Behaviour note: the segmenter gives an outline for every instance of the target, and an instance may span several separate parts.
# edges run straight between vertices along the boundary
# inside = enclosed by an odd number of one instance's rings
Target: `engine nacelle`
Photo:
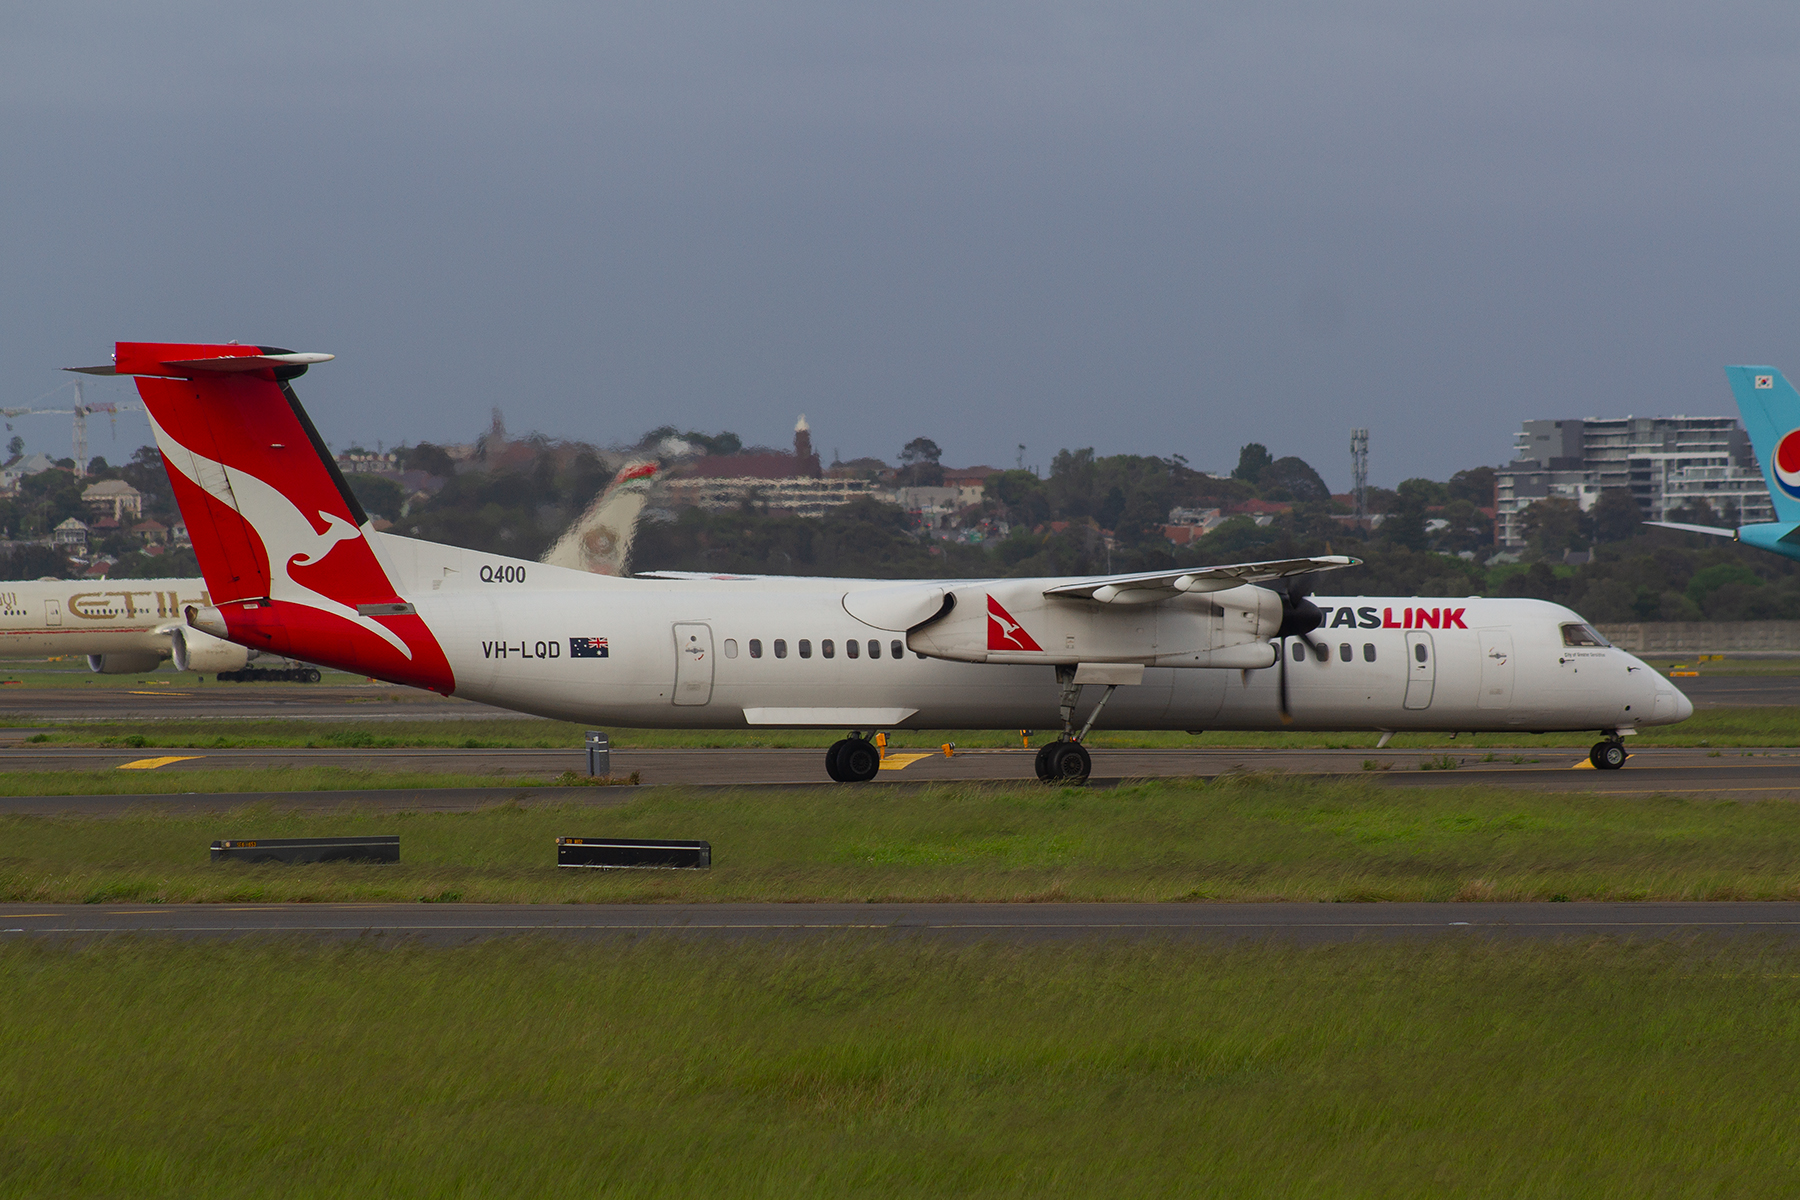
[[[127,651],[87,655],[87,665],[91,672],[107,674],[134,674],[152,671],[159,668],[164,656],[158,652],[145,650],[129,650]]]
[[[1110,603],[1044,595],[1042,581],[995,581],[975,587],[957,587],[947,592],[948,603],[937,616],[911,628],[906,643],[914,650],[934,657],[973,662],[1073,664],[1135,661],[1150,666],[1253,669],[1273,665],[1276,655],[1271,643],[1282,622],[1283,601],[1280,593],[1257,585],[1242,585],[1214,592],[1161,596],[1156,603]],[[852,613],[870,602],[852,593],[845,604]]]
[[[175,664],[178,670],[204,673],[241,670],[247,663],[251,654],[248,648],[191,628],[177,628],[173,633],[173,651]]]

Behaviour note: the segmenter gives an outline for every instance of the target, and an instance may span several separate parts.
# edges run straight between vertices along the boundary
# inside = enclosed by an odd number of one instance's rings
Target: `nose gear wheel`
[[[827,773],[835,781],[843,783],[856,783],[867,782],[875,778],[880,768],[881,756],[872,741],[859,736],[853,736],[834,743],[827,751],[826,760]]]
[[[1589,761],[1596,769],[1615,770],[1622,768],[1629,756],[1622,742],[1617,740],[1608,740],[1596,743],[1590,750]]]

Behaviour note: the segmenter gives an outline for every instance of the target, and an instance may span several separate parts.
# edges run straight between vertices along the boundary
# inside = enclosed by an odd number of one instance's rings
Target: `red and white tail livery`
[[[195,626],[253,649],[300,657],[446,693],[455,687],[446,655],[429,629],[408,604],[380,560],[366,517],[287,382],[311,364],[330,358],[252,346],[119,343],[114,371],[139,376],[137,383],[214,604]]]

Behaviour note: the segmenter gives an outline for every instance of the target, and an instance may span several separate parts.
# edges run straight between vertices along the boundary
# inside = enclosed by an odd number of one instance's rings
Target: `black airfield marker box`
[[[582,838],[558,837],[557,842],[558,867],[615,868],[709,868],[711,864],[711,847],[709,842],[701,841]]]
[[[400,861],[399,836],[380,835],[358,837],[218,840],[211,844],[211,861],[306,863],[343,861],[396,862]]]

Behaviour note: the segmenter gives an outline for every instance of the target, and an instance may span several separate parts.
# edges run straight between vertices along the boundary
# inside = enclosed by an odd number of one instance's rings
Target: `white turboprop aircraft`
[[[244,668],[252,651],[184,625],[184,608],[211,603],[203,579],[82,580],[78,581],[48,580],[0,583],[0,659],[36,658],[56,655],[85,656],[90,670],[110,674],[133,674],[157,669],[162,660],[173,658],[177,670],[229,674]]]
[[[690,575],[614,578],[390,535],[373,530],[288,383],[327,356],[245,345],[118,343],[113,364],[84,371],[135,376],[214,603],[186,610],[191,628],[246,646],[539,715],[601,725],[698,728],[807,727],[849,730],[826,754],[826,773],[843,782],[872,779],[880,762],[871,735],[883,729],[1044,727],[1060,723],[1063,735],[1038,753],[1042,779],[1085,779],[1091,764],[1081,741],[1091,728],[1490,731],[1599,730],[1595,766],[1623,765],[1623,735],[1690,716],[1690,702],[1643,662],[1608,644],[1569,609],[1535,600],[1304,598],[1304,576],[1356,563],[1334,556],[1102,577],[911,582]],[[1091,705],[1081,701],[1087,685],[1104,688]]]

